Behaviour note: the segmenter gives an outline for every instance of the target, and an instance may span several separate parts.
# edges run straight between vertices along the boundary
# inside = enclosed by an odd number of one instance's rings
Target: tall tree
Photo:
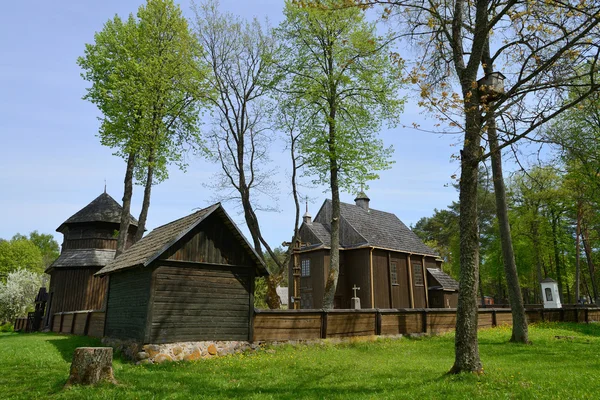
[[[357,0],[358,5],[385,4],[385,18],[397,17],[402,25],[401,29],[421,50],[413,80],[421,83],[421,92],[426,104],[463,133],[463,146],[460,152],[461,166],[460,189],[460,249],[461,269],[455,345],[455,362],[450,372],[482,372],[477,341],[477,307],[476,300],[478,281],[479,250],[477,244],[477,179],[479,162],[489,156],[481,145],[482,136],[487,129],[488,115],[499,115],[497,131],[505,136],[494,152],[519,141],[562,112],[577,104],[599,88],[596,83],[588,85],[579,98],[560,101],[561,90],[575,84],[577,79],[583,74],[593,75],[598,52],[596,41],[600,4],[554,1],[536,2],[512,0],[479,0],[473,1],[455,0],[450,2],[410,0],[375,1]],[[498,93],[487,92],[477,82],[485,50],[491,45],[490,58],[492,65],[502,63],[509,87],[501,92],[491,108],[486,105],[490,99],[485,97]],[[457,79],[461,91],[449,96],[450,78]],[[583,71],[576,67],[589,60],[592,67]],[[496,42],[493,37],[502,38]]]
[[[43,256],[41,250],[37,247],[35,243],[30,240],[25,236],[16,233],[11,240],[4,240],[0,239],[0,281],[5,281],[9,274],[19,269],[25,269],[35,273],[43,273],[45,268]]]
[[[325,286],[323,306],[332,309],[339,273],[339,252],[340,190],[355,191],[359,184],[377,178],[376,171],[390,167],[391,148],[386,148],[376,135],[384,120],[395,121],[402,107],[402,102],[397,95],[401,84],[400,73],[402,62],[390,54],[389,38],[377,36],[375,25],[366,21],[364,11],[354,8],[331,10],[343,6],[344,1],[332,0],[324,1],[317,5],[305,4],[288,0],[284,10],[285,20],[277,30],[282,42],[282,60],[278,65],[287,78],[280,84],[280,90],[295,100],[310,118],[310,122],[300,141],[300,151],[304,154],[308,173],[316,177],[315,181],[328,183],[331,189],[332,207],[330,264]]]
[[[274,208],[266,203],[276,192],[276,186],[272,179],[273,171],[269,169],[270,157],[276,124],[274,113],[273,89],[279,78],[274,62],[278,46],[273,34],[256,19],[249,22],[228,13],[220,13],[218,1],[208,1],[194,4],[196,35],[206,51],[202,58],[210,67],[211,94],[207,100],[213,112],[213,128],[208,135],[209,146],[204,147],[205,154],[221,167],[214,187],[219,193],[219,199],[236,201],[241,207],[257,253],[262,257],[264,248],[273,262],[267,282],[269,308],[279,308],[279,299],[276,293],[276,286],[282,278],[283,270],[289,259],[289,250],[285,259],[279,258],[263,237],[257,211],[269,211]],[[299,167],[296,163],[295,146],[291,143],[292,173],[291,189],[296,203],[296,230],[297,232],[299,208],[295,178]]]
[[[34,245],[40,249],[42,257],[44,268],[46,268],[56,260],[60,254],[60,248],[58,243],[51,234],[46,234],[40,233],[36,230],[29,234],[29,239]]]
[[[512,328],[511,342],[529,343],[528,325],[515,259],[508,213],[507,197],[502,165],[502,153],[499,144],[495,112],[491,110],[494,106],[494,102],[490,100],[486,105],[489,109],[486,113],[487,133],[492,169],[497,217],[501,242],[503,264],[507,284],[513,322]],[[490,39],[488,35],[482,57],[482,68],[487,77],[494,73],[490,50]]]
[[[102,144],[117,150],[115,154],[127,159],[127,165],[124,184],[123,211],[118,242],[117,255],[124,250],[128,230],[133,178],[137,177],[144,185],[144,195],[135,241],[140,239],[144,232],[149,206],[152,185],[167,177],[167,165],[171,162],[183,167],[182,149],[197,134],[200,100],[205,94],[207,69],[201,62],[202,48],[195,39],[179,7],[170,0],[149,0],[137,10],[137,18],[132,15],[125,21],[117,16],[106,23],[103,30],[95,34],[95,44],[86,44],[85,55],[77,60],[84,72],[81,76],[92,83],[84,98],[97,105],[102,113],[99,136]]]

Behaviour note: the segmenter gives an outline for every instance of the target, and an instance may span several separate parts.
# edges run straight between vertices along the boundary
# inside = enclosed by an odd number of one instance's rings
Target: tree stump
[[[75,384],[92,385],[102,381],[106,381],[112,383],[117,383],[114,378],[112,365],[113,351],[112,347],[81,347],[75,349],[72,361],[69,378],[66,384],[68,386]]]

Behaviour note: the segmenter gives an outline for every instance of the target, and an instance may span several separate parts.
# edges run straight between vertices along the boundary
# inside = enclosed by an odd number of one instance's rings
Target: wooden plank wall
[[[234,236],[230,227],[226,226],[229,221],[223,221],[219,215],[212,214],[204,221],[164,253],[160,258],[176,261],[189,261],[207,263],[222,264],[244,266],[250,266],[254,264],[249,255],[249,253],[240,243],[239,239]]]
[[[134,268],[110,275],[110,289],[107,302],[106,335],[113,338],[143,340],[146,326],[147,318],[148,304],[150,297],[150,285],[152,273],[151,268]]]
[[[254,324],[254,340],[267,341],[304,340],[308,340],[321,338],[322,318],[322,313],[317,311],[305,312],[302,310],[297,310],[293,313],[279,314],[261,314],[255,317]]]
[[[268,341],[303,340],[334,337],[411,334],[420,333],[440,333],[454,330],[456,322],[456,309],[364,309],[362,310],[256,310],[254,325],[253,341]],[[600,309],[590,308],[565,308],[561,309],[527,309],[528,322],[549,321],[582,322],[600,322]],[[512,324],[511,309],[479,309],[478,325],[480,329]]]
[[[25,330],[27,326],[27,321],[29,320],[25,317],[21,317],[23,318],[16,318],[15,322],[14,323],[14,331],[16,331]]]
[[[98,337],[100,338],[104,336],[105,311],[91,310],[89,311],[81,311],[58,313],[54,314],[52,332]]]
[[[88,330],[87,334],[88,336],[100,338],[104,336],[104,332],[105,320],[106,315],[105,312],[91,312],[88,326]]]
[[[208,266],[197,268],[182,262],[179,266],[163,265],[156,268],[154,276],[150,322],[146,332],[145,343],[166,343],[211,340],[248,340],[250,321],[250,295],[251,291],[250,284],[253,277],[251,268],[243,268]]]
[[[332,311],[323,314],[322,318],[325,318],[326,328],[325,333],[327,338],[328,337],[368,336],[376,334],[376,313],[353,312],[349,310],[343,311]]]
[[[97,310],[103,307],[107,289],[108,277],[95,277],[94,273],[100,269],[96,267],[94,268],[78,268],[72,269],[58,268],[51,272],[50,288],[49,292],[53,293],[51,308],[51,315],[61,312],[83,310]]]

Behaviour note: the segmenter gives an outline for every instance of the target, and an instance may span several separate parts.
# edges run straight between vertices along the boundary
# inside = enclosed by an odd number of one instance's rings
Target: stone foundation
[[[125,341],[117,339],[105,338],[102,341],[105,345],[110,346],[122,354],[127,358],[141,364],[160,363],[171,361],[191,361],[243,352],[257,349],[258,345],[243,341],[216,341],[184,342],[165,344],[147,344],[143,345],[134,341]]]
[[[258,342],[250,343],[246,341],[214,341],[184,342],[164,344],[141,344],[134,341],[125,341],[117,339],[105,338],[101,340],[106,346],[110,346],[127,358],[139,364],[150,364],[177,361],[191,361],[211,358],[250,351],[262,350],[270,353],[275,352],[274,347],[284,345],[299,346],[332,345],[375,341],[387,339],[399,339],[404,336],[411,337],[431,336],[427,333],[385,336],[360,336],[323,339]]]

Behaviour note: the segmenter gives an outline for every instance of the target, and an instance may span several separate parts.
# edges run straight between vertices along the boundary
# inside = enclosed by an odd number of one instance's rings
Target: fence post
[[[60,323],[58,333],[62,333],[64,318],[64,313],[61,313],[60,316]]]
[[[585,323],[589,323],[589,310],[586,306],[585,311]]]
[[[543,309],[540,309],[540,313],[541,321],[544,322],[545,320],[544,312]]]
[[[83,335],[86,336],[88,335],[89,330],[89,326],[92,312],[88,312],[86,316],[86,321],[85,323]]]
[[[492,312],[492,327],[497,327],[497,318],[496,309],[493,309]]]
[[[422,314],[422,329],[423,333],[427,333],[427,309],[423,309]]]
[[[382,317],[381,313],[379,309],[376,309],[375,328],[375,334],[379,336],[381,335],[382,323]]]
[[[321,316],[321,337],[322,339],[326,339],[327,337],[327,322],[328,314],[326,310],[324,309],[322,309]]]
[[[561,308],[559,312],[559,318],[560,322],[565,322],[565,313],[563,308]]]

